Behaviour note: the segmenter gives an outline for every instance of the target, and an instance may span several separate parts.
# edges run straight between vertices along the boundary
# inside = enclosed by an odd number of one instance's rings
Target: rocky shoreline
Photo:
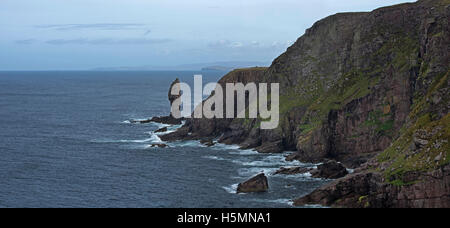
[[[280,169],[279,175],[312,172],[312,176],[339,179],[295,201],[295,205],[318,204],[335,207],[450,207],[450,184],[449,177],[450,149],[450,96],[449,66],[450,58],[450,2],[446,0],[420,0],[416,2],[386,7],[367,13],[347,13],[330,16],[316,23],[268,68],[254,68],[234,70],[220,79],[219,84],[257,82],[280,83],[280,126],[274,130],[260,130],[260,119],[187,119],[186,124],[175,132],[161,136],[162,141],[200,140],[211,145],[215,139],[224,144],[237,144],[243,149],[254,149],[261,153],[278,153],[296,150],[287,160],[315,163],[333,160],[337,162],[325,162],[325,166],[313,171],[297,167]],[[347,174],[338,164],[354,169],[355,173]]]

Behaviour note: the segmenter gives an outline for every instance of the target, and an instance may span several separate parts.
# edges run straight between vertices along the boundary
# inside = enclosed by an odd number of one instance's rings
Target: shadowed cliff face
[[[430,82],[441,73],[448,71],[448,0],[423,1],[383,8],[368,13],[349,13],[333,15],[316,23],[267,69],[261,68],[237,70],[226,75],[219,83],[236,82],[255,82],[280,83],[280,105],[281,123],[277,130],[259,130],[260,120],[242,119],[208,120],[204,119],[188,121],[187,126],[173,135],[166,136],[166,140],[183,138],[220,137],[220,141],[229,144],[239,144],[244,148],[255,148],[261,152],[280,152],[284,150],[297,150],[299,158],[303,161],[319,161],[325,158],[331,158],[344,162],[347,166],[356,167],[387,148],[393,140],[399,136],[399,129],[404,125],[415,99],[426,93]]]
[[[260,120],[256,119],[191,120],[179,131],[162,139],[169,140],[183,139],[218,138],[222,143],[239,144],[244,148],[255,148],[262,153],[275,153],[287,150],[297,150],[296,159],[308,162],[316,162],[331,158],[342,162],[350,167],[359,167],[354,174],[330,184],[297,201],[296,205],[320,203],[330,206],[370,207],[448,207],[450,191],[448,176],[448,165],[450,161],[449,91],[450,15],[450,0],[422,0],[417,2],[382,8],[369,13],[350,13],[333,15],[316,23],[267,69],[262,68],[237,70],[226,75],[220,82],[257,82],[280,83],[280,126],[274,130],[259,130]]]
[[[450,13],[450,0],[422,0],[417,2],[382,8],[369,13],[349,13],[333,15],[316,23],[267,69],[261,68],[237,70],[226,75],[220,82],[255,82],[280,83],[280,126],[274,130],[259,130],[260,119],[232,119],[216,120],[196,119],[188,121],[185,127],[163,139],[167,140],[188,139],[198,139],[203,137],[218,138],[222,143],[239,144],[244,148],[255,148],[262,153],[275,153],[287,150],[297,150],[296,158],[302,161],[315,162],[331,158],[342,162],[350,167],[359,167],[362,163],[365,168],[358,171],[364,174],[344,180],[343,185],[357,181],[360,187],[358,193],[352,192],[352,197],[363,196],[369,206],[437,206],[441,204],[424,202],[431,197],[408,196],[400,197],[398,203],[388,204],[384,202],[408,191],[407,185],[415,184],[416,188],[426,193],[428,185],[416,183],[420,181],[430,183],[431,188],[439,189],[437,195],[449,198],[448,169],[440,169],[450,162],[449,133],[449,91]],[[334,204],[347,195],[334,193],[333,199],[320,196],[337,186],[332,184],[327,191],[321,190],[318,195],[297,202]],[[436,182],[444,185],[439,187],[428,177],[437,170],[441,170],[440,178],[446,181]],[[382,194],[390,191],[390,197],[373,198],[371,194]],[[340,206],[355,206],[346,201],[342,200]],[[378,187],[370,188],[374,182]]]
[[[321,188],[295,201],[295,205],[318,204],[341,207],[450,207],[450,181],[449,177],[450,149],[450,128],[449,65],[450,33],[449,29],[450,15],[450,1],[419,1],[418,3],[386,8],[371,13],[383,16],[402,25],[410,30],[399,30],[398,34],[412,39],[411,46],[406,45],[403,52],[406,59],[400,61],[401,65],[396,66],[399,60],[395,57],[387,59],[388,74],[375,86],[376,90],[363,98],[355,100],[346,105],[344,109],[335,110],[330,113],[328,127],[332,133],[329,141],[335,156],[341,159],[360,159],[361,155],[358,151],[382,151],[357,169],[355,173]],[[355,132],[359,135],[364,128],[355,127],[364,120],[367,127],[377,126],[376,131],[389,137],[385,139],[371,140],[367,136],[354,143],[356,151],[348,147],[353,142],[346,137],[346,131]],[[403,43],[395,43],[387,51],[402,48]],[[351,149],[346,153],[340,153],[339,148]],[[413,25],[417,28],[413,30],[408,25]],[[412,36],[408,35],[408,31],[413,31]]]

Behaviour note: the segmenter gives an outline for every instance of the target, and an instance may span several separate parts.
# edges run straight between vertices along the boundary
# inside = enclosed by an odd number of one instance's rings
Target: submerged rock
[[[152,144],[151,147],[154,148],[166,148],[169,146],[165,144]]]
[[[269,187],[267,178],[264,173],[262,173],[250,179],[249,180],[239,184],[237,189],[237,193],[244,193],[261,192],[265,192],[267,191]]]

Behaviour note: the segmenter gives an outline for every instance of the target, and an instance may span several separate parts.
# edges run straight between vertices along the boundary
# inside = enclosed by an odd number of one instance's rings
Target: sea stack
[[[180,80],[178,78],[174,81],[173,81],[169,89],[168,94],[168,98],[170,103],[170,107],[172,107],[173,102],[177,99],[181,97],[181,91],[179,87],[180,87]],[[178,87],[179,94],[175,95],[172,94],[172,90],[177,87]],[[172,111],[169,116],[173,118]]]

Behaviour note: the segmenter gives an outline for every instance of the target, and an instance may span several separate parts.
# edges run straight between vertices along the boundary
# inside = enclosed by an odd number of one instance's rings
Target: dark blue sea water
[[[168,87],[177,76],[183,81],[192,83],[194,73],[201,73],[205,82],[217,81],[224,74],[219,72],[0,72],[0,207],[281,207],[290,207],[289,200],[304,195],[326,182],[305,176],[280,177],[271,175],[279,166],[306,165],[285,162],[282,154],[262,155],[250,150],[243,151],[231,146],[219,145],[207,149],[196,142],[179,142],[169,144],[170,148],[162,149],[148,148],[150,143],[159,142],[159,137],[152,132],[162,126],[155,124],[131,124],[126,120],[139,119],[168,114],[170,108],[167,99]],[[234,194],[236,184],[262,171],[269,175],[270,192],[261,194]]]

